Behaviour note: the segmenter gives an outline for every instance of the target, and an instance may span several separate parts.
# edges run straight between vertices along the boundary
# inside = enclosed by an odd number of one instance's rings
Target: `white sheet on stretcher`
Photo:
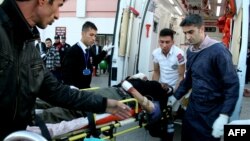
[[[63,121],[59,123],[53,124],[46,124],[47,127],[50,133],[51,137],[54,137],[60,135],[76,130],[86,127],[88,125],[88,121],[87,117],[82,117],[69,121]],[[26,130],[27,130],[41,134],[40,128],[37,126],[28,126]],[[99,120],[107,117],[111,115],[106,113],[104,114],[96,114],[95,120],[97,121]]]

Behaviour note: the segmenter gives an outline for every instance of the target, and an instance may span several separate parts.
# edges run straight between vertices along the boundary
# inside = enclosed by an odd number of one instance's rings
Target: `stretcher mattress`
[[[88,128],[88,126],[89,122],[87,117],[82,117],[69,121],[62,121],[59,123],[51,124],[47,123],[46,125],[49,131],[52,138],[57,136],[65,134],[76,130]],[[113,115],[106,113],[102,114],[96,114],[95,117],[95,121],[97,126],[102,126],[119,121],[121,121],[121,119]],[[40,128],[37,126],[29,126],[28,125],[27,130],[40,134],[41,134]],[[135,113],[133,109],[131,112],[132,113],[132,117],[135,116]],[[131,118],[126,120],[127,121],[131,121],[131,119],[136,119],[134,118]],[[125,123],[125,122],[126,121],[122,122]]]

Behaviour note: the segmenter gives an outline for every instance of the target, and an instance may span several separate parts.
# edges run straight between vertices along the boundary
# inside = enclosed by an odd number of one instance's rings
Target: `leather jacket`
[[[16,4],[15,0],[5,0],[0,7],[0,108],[1,112],[0,129],[0,140],[10,133],[19,130],[24,130],[28,124],[32,123],[34,112],[34,107],[37,96],[38,97],[54,105],[72,109],[99,113],[105,111],[107,104],[107,99],[100,96],[95,96],[91,93],[70,89],[70,87],[59,83],[55,77],[46,69],[40,56],[39,52],[35,47],[34,41],[38,37],[39,33],[36,27],[31,28],[24,18]]]

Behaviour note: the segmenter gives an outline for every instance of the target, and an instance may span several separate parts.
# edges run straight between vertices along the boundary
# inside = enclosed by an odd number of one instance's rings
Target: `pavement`
[[[147,133],[146,133],[144,129],[140,129],[140,130],[127,135],[126,134],[122,136],[117,138],[116,141],[125,141],[129,140],[146,141],[159,141],[159,139],[157,138],[153,138]],[[107,71],[104,75],[102,72],[99,76],[93,76],[92,79],[91,87],[108,87],[108,74]],[[245,97],[243,96],[241,113],[240,114],[240,119],[250,119],[250,97]],[[177,124],[176,122],[175,127],[175,132],[174,141],[178,141],[182,140],[180,138],[181,124]],[[245,87],[246,88],[250,89],[250,81],[249,84],[246,84]],[[223,139],[221,140],[223,141]]]
[[[250,119],[250,97],[244,97],[243,95],[242,105],[241,114],[240,115],[240,119]],[[247,84],[245,84],[245,88],[250,89],[250,82]]]

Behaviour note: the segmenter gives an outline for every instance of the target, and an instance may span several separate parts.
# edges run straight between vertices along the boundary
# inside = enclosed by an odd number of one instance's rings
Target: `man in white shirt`
[[[106,57],[105,58],[106,61],[108,65],[108,69],[107,70],[109,74],[111,71],[111,62],[112,58],[111,53],[112,50],[109,50],[107,53]],[[106,46],[105,44],[104,49],[105,47],[108,48],[112,47],[112,43],[108,38],[106,41]],[[103,72],[104,74],[106,71],[106,69],[104,69]]]
[[[184,55],[184,51],[182,50],[178,47],[174,45],[174,37],[173,37],[175,33],[172,29],[165,28],[160,31],[159,38],[159,44],[160,48],[156,48],[152,53],[154,65],[154,70],[152,78],[152,80],[160,81],[158,82],[162,83],[166,83],[173,87],[176,90],[179,85],[180,81],[184,78],[185,66],[186,59],[185,59]],[[176,108],[180,107],[178,106],[172,109],[174,110],[172,111],[177,110]]]
[[[186,60],[184,56],[184,51],[174,45],[173,34],[174,36],[174,31],[170,29],[165,28],[161,30],[159,37],[159,42],[160,48],[157,48],[152,52],[154,65],[154,70],[152,79],[155,80],[159,81],[162,83],[167,83],[176,89],[178,87],[179,83],[184,77],[185,68],[185,64]]]

